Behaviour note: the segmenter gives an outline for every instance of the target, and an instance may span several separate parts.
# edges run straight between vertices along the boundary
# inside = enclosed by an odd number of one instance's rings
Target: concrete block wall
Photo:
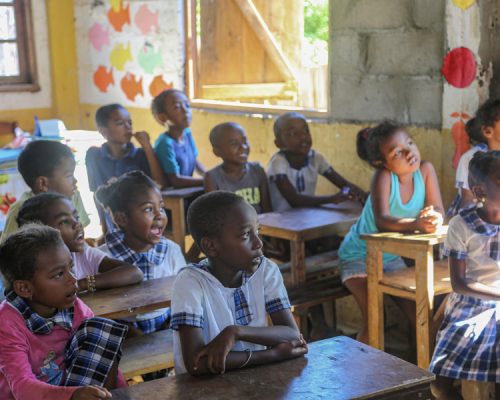
[[[390,118],[406,124],[441,127],[441,117],[443,81],[440,70],[445,48],[445,31],[444,20],[445,0],[334,0],[330,2],[332,23],[330,60],[332,68],[331,81],[332,112],[334,120],[351,121],[376,122],[384,118]]]

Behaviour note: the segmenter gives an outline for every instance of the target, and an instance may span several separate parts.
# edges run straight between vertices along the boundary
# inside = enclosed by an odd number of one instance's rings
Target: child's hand
[[[342,190],[338,192],[330,197],[330,199],[331,203],[336,204],[352,199],[352,196],[346,191]]]
[[[137,131],[139,132],[135,132],[133,135],[142,147],[144,147],[150,145],[150,139],[149,134],[145,131]]]
[[[425,233],[433,233],[441,226],[443,222],[443,218],[441,214],[434,210],[433,206],[428,206],[421,210],[417,218],[417,222],[418,230]]]
[[[225,367],[226,357],[233,347],[236,339],[234,330],[232,326],[228,326],[223,330],[195,356],[194,369],[197,369],[200,361],[203,357],[207,357],[207,367],[212,374],[223,374],[225,371]]]
[[[73,394],[71,398],[73,400],[89,400],[102,399],[111,398],[112,394],[105,388],[92,385],[77,389]]]
[[[285,342],[281,343],[273,347],[278,360],[285,360],[302,356],[308,352],[308,348],[307,344],[302,335],[298,338],[300,339],[289,342]]]
[[[349,194],[353,200],[360,202],[362,205],[366,202],[368,195],[365,191],[356,186],[349,186],[350,190],[349,189]]]

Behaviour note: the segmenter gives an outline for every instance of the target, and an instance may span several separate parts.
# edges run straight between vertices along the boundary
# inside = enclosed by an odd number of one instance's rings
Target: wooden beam
[[[285,79],[299,81],[298,77],[289,61],[283,52],[254,4],[252,0],[234,0],[240,9],[249,24],[259,39],[270,58],[282,74]]]
[[[293,90],[293,86],[286,83],[256,83],[254,84],[235,84],[213,85],[203,85],[201,89],[201,97],[205,98],[222,100],[231,99],[246,99],[269,98],[291,99],[296,97],[296,91]]]

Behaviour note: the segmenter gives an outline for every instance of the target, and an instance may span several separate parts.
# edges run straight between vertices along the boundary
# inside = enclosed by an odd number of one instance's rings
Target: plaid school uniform
[[[500,382],[500,371],[497,366],[500,355],[500,301],[488,301],[477,298],[456,293],[452,293],[449,298],[443,322],[437,336],[436,347],[429,367],[430,371],[438,375],[455,379],[461,379],[477,381],[489,381]],[[469,265],[477,268],[485,265],[485,260],[489,260],[490,270],[498,269],[500,259],[498,250],[500,237],[499,226],[488,224],[479,217],[476,207],[473,206],[460,211],[458,216],[450,221],[450,226],[444,249],[444,254],[458,260],[466,260],[467,269]],[[481,258],[477,255],[482,251]],[[490,276],[491,272],[484,275]]]

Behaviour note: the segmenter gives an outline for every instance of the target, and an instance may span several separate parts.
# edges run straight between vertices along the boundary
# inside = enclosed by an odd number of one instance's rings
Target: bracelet
[[[240,369],[244,368],[249,362],[252,356],[252,350],[250,349],[245,349],[245,352],[249,353],[248,354],[248,356],[246,360],[239,368]]]
[[[87,283],[87,290],[90,292],[95,292],[96,290],[96,282],[95,275],[89,275],[86,277]]]

